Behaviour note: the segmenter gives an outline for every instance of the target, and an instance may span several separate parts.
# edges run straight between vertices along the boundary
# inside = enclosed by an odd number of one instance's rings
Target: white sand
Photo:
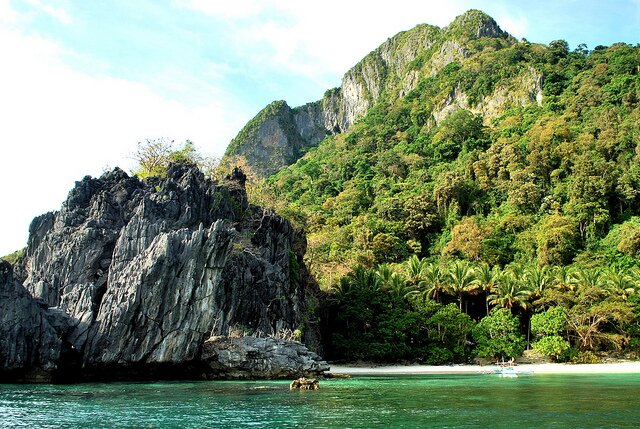
[[[476,365],[427,366],[423,365],[362,367],[331,365],[330,372],[339,374],[360,375],[394,375],[429,374],[479,374],[494,373],[499,367],[495,365],[488,365],[484,366]],[[586,374],[609,373],[640,373],[640,362],[623,362],[621,363],[591,364],[559,364],[555,363],[535,364],[519,364],[513,367],[517,373],[528,374],[565,374],[582,373]]]

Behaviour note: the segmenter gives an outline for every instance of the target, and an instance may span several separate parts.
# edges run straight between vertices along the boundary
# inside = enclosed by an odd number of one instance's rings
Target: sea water
[[[511,428],[640,428],[640,374],[560,375],[533,375],[514,378],[502,378],[491,375],[358,376],[351,379],[322,380],[320,391],[290,391],[287,381],[235,381],[79,384],[67,385],[0,385],[0,427],[51,428],[297,428],[464,428],[468,427]]]

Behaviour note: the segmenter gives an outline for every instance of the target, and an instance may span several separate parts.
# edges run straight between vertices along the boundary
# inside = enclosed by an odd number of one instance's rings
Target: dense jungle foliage
[[[552,360],[592,362],[605,353],[639,356],[640,348],[640,47],[621,44],[589,50],[583,45],[572,51],[565,41],[554,41],[548,46],[518,41],[503,33],[487,38],[468,37],[474,32],[452,25],[440,36],[452,38],[466,50],[465,56],[438,69],[437,56],[451,39],[441,39],[408,66],[418,81],[408,93],[401,90],[403,77],[388,78],[383,95],[369,112],[345,133],[330,136],[294,164],[264,181],[244,162],[250,200],[274,208],[308,233],[307,263],[327,296],[320,310],[327,358],[335,360],[465,362],[475,356],[489,358],[520,356],[526,348]],[[204,164],[189,142],[181,149],[164,148],[163,163],[195,160],[212,176],[223,177],[240,159]],[[475,25],[490,18],[474,10],[459,22]],[[156,167],[141,164],[142,177]]]
[[[464,41],[471,54],[433,74],[430,59],[435,50],[426,51],[411,65],[420,77],[414,89],[402,96],[392,81],[376,105],[346,133],[330,136],[291,166],[268,179],[282,212],[308,231],[307,263],[328,295],[325,316],[330,358],[378,360],[419,359],[429,362],[464,361],[473,353],[482,356],[516,356],[528,345],[553,359],[566,360],[597,351],[638,351],[640,222],[640,47],[621,44],[589,50],[583,45],[572,51],[565,41],[556,41],[547,46],[503,38],[483,38]],[[542,98],[524,103],[502,103],[500,111],[487,113],[492,98],[529,90],[518,84],[535,75],[540,76]],[[464,93],[468,107],[441,113]]]

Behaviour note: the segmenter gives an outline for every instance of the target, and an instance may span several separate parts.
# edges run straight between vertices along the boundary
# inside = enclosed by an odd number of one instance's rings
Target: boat
[[[517,372],[513,366],[503,366],[501,367],[496,369],[496,373],[501,377],[515,378],[519,376]]]
[[[501,377],[510,378],[518,378],[518,373],[515,368],[513,358],[508,362],[503,361],[497,363],[500,367],[495,369],[495,373]]]

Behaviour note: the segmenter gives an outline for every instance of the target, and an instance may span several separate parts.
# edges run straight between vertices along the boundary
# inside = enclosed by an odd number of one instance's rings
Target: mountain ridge
[[[292,108],[283,100],[271,103],[250,120],[230,143],[224,156],[228,158],[239,155],[245,157],[249,166],[259,175],[265,177],[296,161],[308,149],[315,146],[326,136],[346,131],[370,109],[390,87],[398,87],[397,96],[403,97],[417,85],[421,58],[428,53],[434,57],[430,59],[430,74],[435,74],[452,62],[466,58],[472,52],[465,43],[480,38],[499,38],[512,43],[516,41],[500,28],[493,18],[478,10],[470,10],[456,18],[449,26],[442,28],[427,24],[419,24],[411,29],[397,33],[368,54],[344,74],[340,87],[327,90],[321,100]]]

